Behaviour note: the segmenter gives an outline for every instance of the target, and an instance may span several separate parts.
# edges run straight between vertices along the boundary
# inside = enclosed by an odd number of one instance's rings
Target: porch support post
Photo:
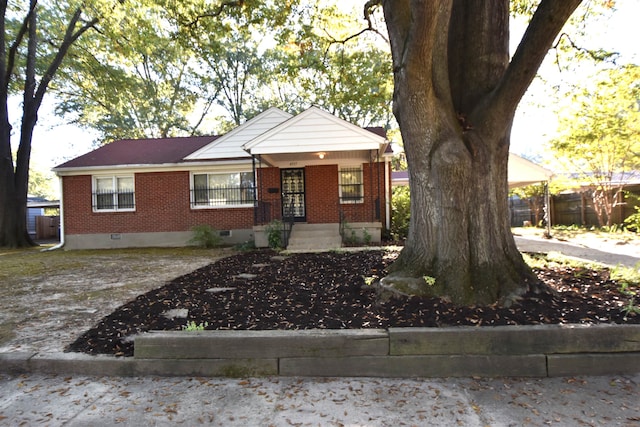
[[[369,194],[371,195],[370,200],[373,202],[371,206],[370,220],[371,222],[375,221],[375,200],[373,196],[374,194],[374,182],[373,177],[374,173],[373,166],[374,155],[373,150],[370,150],[369,161],[370,188],[370,192]]]
[[[385,221],[386,229],[390,231],[391,223],[391,195],[389,181],[389,165],[390,163],[388,157],[385,156],[384,159],[385,162],[384,167],[385,175],[384,179],[385,183]]]

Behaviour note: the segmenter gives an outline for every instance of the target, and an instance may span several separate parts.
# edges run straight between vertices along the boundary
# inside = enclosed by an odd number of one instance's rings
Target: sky
[[[53,99],[47,95],[39,114],[40,118],[36,127],[32,147],[32,165],[41,170],[47,170],[65,161],[90,151],[94,148],[93,143],[97,135],[87,130],[64,124],[64,119],[57,117],[53,114]],[[556,122],[554,106],[549,103],[549,94],[541,80],[537,79],[531,86],[521,103],[515,118],[511,141],[511,151],[529,158],[535,158],[545,155],[545,143],[556,135]],[[640,65],[640,44],[634,34],[640,12],[640,0],[616,0],[616,10],[610,19],[589,25],[589,33],[594,43],[593,47],[601,47],[620,52],[622,56],[620,63],[633,62]],[[574,76],[558,75],[555,67],[548,58],[541,68],[541,73],[547,80],[578,78],[585,78],[579,75]],[[513,22],[511,26],[512,51],[515,48],[525,27],[525,23]],[[19,120],[19,100],[15,99],[10,106],[10,114],[13,121]],[[343,4],[352,3],[362,4],[364,0],[342,0]]]

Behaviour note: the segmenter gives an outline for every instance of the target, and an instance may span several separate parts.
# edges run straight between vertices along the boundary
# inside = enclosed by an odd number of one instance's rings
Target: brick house
[[[115,141],[53,168],[61,180],[61,239],[66,249],[162,246],[185,246],[192,236],[192,226],[207,224],[218,230],[226,243],[239,243],[253,240],[259,247],[268,245],[264,228],[275,220],[283,222],[284,235],[291,249],[311,249],[310,242],[329,247],[339,246],[342,237],[347,231],[354,237],[380,241],[382,230],[390,227],[391,150],[382,128],[360,128],[315,107],[294,116],[276,108],[269,109],[224,135]]]

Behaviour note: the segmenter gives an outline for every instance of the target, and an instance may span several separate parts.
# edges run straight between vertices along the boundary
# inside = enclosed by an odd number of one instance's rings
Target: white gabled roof
[[[540,166],[513,153],[509,153],[508,168],[508,176],[509,188],[513,188],[542,183],[540,182],[549,181],[553,174],[554,173]]]
[[[301,153],[326,152],[360,150],[381,150],[387,142],[383,137],[341,119],[316,107],[311,107],[303,112],[281,123],[244,144],[243,148],[252,155],[259,154]]]
[[[249,158],[252,156],[243,149],[243,145],[260,135],[284,122],[293,116],[275,107],[272,107],[251,119],[209,144],[185,157],[184,160],[214,160],[236,158]]]

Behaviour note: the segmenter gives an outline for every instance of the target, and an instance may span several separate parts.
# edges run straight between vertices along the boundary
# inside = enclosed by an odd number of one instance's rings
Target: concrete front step
[[[342,247],[342,239],[339,233],[339,224],[294,224],[287,248],[288,251],[307,251],[330,250]]]

